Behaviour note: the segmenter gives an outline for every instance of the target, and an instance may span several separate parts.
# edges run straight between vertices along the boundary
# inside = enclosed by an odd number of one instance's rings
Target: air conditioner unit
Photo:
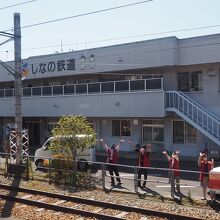
[[[133,123],[134,125],[138,125],[138,119],[133,119]]]

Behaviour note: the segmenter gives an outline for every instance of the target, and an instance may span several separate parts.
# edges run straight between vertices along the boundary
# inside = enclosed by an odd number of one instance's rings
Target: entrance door
[[[34,154],[36,149],[39,148],[40,144],[40,122],[36,121],[35,123],[35,121],[29,122],[28,121],[23,123],[24,124],[24,128],[27,129],[28,129],[29,137],[29,154]]]

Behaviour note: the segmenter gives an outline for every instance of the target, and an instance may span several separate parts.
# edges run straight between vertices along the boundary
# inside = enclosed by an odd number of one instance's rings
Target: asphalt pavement
[[[151,166],[148,170],[147,188],[138,188],[138,193],[142,195],[154,195],[162,197],[171,197],[171,187],[169,182],[168,173],[168,161],[164,159],[157,160],[155,158],[151,160]],[[197,161],[180,161],[180,189],[181,187],[180,193],[175,192],[175,197],[180,199],[184,197],[188,198],[199,199],[199,200],[203,197],[202,190],[199,180],[199,169]],[[110,190],[121,191],[125,192],[136,193],[134,183],[134,170],[129,166],[137,166],[137,158],[119,158],[118,164],[125,165],[129,167],[119,165],[118,167],[121,179],[123,183],[122,185],[111,186],[110,181],[109,173],[106,172],[107,175],[105,179],[105,187]],[[102,162],[106,162],[106,156],[98,155],[97,157],[97,161]],[[102,172],[100,169],[96,175],[101,178]],[[116,184],[118,182],[115,180]]]

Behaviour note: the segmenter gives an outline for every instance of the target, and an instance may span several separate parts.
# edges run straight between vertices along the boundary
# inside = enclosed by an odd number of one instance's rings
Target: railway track
[[[0,194],[0,198],[8,201],[20,203],[30,206],[34,206],[44,209],[52,210],[58,212],[80,215],[81,216],[93,218],[106,220],[110,219],[114,220],[123,219],[128,219],[132,213],[137,213],[147,217],[145,218],[141,218],[145,220],[148,216],[152,216],[157,217],[162,219],[181,220],[200,220],[202,219],[190,216],[186,216],[177,214],[169,213],[153,210],[123,205],[90,199],[81,198],[81,197],[61,195],[61,194],[52,193],[29,189],[0,184],[0,188],[1,190]],[[117,212],[113,216],[109,210],[113,210]],[[91,207],[88,212],[87,207]],[[15,196],[13,195],[20,193],[19,195]],[[16,193],[10,193],[14,191]]]

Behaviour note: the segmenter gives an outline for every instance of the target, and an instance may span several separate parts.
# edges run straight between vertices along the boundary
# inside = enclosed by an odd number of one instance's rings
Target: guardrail
[[[142,167],[141,168],[142,169],[146,169],[151,172],[156,171],[156,173],[163,172],[165,172],[165,176],[167,176],[162,179],[158,177],[152,178],[152,174],[148,174],[148,177],[146,181],[148,185],[148,183],[159,183],[164,184],[171,189],[170,193],[171,197],[174,197],[175,193],[175,189],[177,185],[186,187],[187,186],[193,187],[192,186],[192,184],[188,185],[187,183],[183,183],[181,178],[181,183],[175,182],[175,178],[174,175],[175,169],[150,167],[146,168]],[[136,166],[132,166],[119,164],[114,164],[113,166],[117,166],[120,169],[127,169],[127,170],[131,177],[121,176],[119,176],[120,180],[125,180],[134,182],[130,185],[133,185],[134,192],[139,193],[138,181],[139,182],[143,183],[144,179],[138,179],[138,171],[140,167]],[[101,181],[103,189],[107,189],[108,187],[108,183],[106,186],[107,179],[112,177],[116,178],[117,177],[113,175],[109,175],[107,172],[112,164],[105,163],[101,162],[85,161],[75,161],[75,162],[86,163],[90,166],[90,168],[94,167],[95,169],[99,169],[101,173]],[[52,160],[54,160],[54,158],[46,157],[41,157],[41,159],[46,160],[48,160],[48,166],[44,167],[46,166],[39,167],[40,170],[46,172],[49,180],[49,184],[53,183],[52,182],[52,172],[55,171],[65,172],[70,174],[74,171],[65,169],[59,169],[52,167]],[[200,173],[199,171],[185,170],[179,170],[181,174],[185,173],[190,174],[196,174],[196,177]],[[198,182],[198,177],[195,178],[196,181],[193,186],[194,187],[200,187],[200,186]],[[23,157],[28,157],[28,161],[34,161],[34,156],[25,156]],[[0,153],[1,156],[10,158],[8,154],[4,153]],[[56,157],[56,160],[65,161],[65,159],[57,159]],[[74,161],[71,161],[72,164]],[[44,175],[44,179],[45,181],[45,177]]]
[[[129,80],[99,82],[80,84],[57,85],[51,86],[28,87],[23,88],[22,93],[23,97],[48,96],[56,96],[73,95],[77,95],[81,94],[82,95],[106,93],[129,92],[146,91],[159,90],[163,90],[163,78],[153,78],[151,79]],[[14,89],[0,89],[0,98],[9,98],[14,97]]]

